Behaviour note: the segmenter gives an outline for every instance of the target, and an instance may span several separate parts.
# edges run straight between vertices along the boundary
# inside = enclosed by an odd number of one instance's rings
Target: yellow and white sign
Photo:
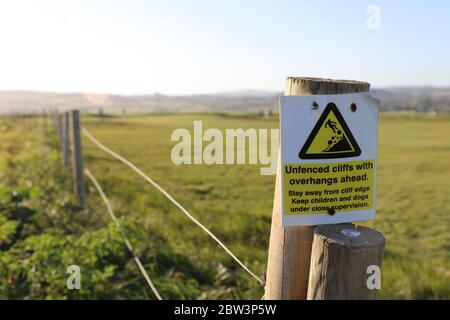
[[[367,93],[306,96],[282,96],[280,103],[281,151],[282,205],[282,222],[283,226],[329,224],[369,220],[375,217],[376,172],[377,158],[377,132],[379,101]]]

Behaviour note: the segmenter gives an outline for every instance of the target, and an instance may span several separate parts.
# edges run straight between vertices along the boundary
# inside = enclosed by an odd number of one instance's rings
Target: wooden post
[[[82,152],[80,130],[80,118],[78,110],[71,110],[72,130],[72,167],[74,182],[75,194],[78,200],[81,207],[84,207],[85,194],[84,193],[84,184],[83,165]]]
[[[303,300],[307,299],[311,252],[313,236],[313,227],[281,227],[281,168],[279,159],[276,179],[269,251],[265,293],[265,299],[270,300]],[[307,95],[331,94],[364,92],[369,91],[370,84],[364,82],[343,80],[336,80],[316,78],[291,77],[287,79],[285,95],[292,95],[296,96]]]
[[[62,150],[63,138],[63,123],[62,115],[59,113],[57,113],[56,116],[56,129],[58,141],[59,150]]]
[[[314,238],[312,250],[308,294],[308,299],[317,300],[368,300],[375,299],[378,291],[375,287],[369,287],[367,283],[373,272],[381,271],[385,241],[383,235],[375,230],[351,224],[341,224],[339,225],[327,225],[317,226],[314,230]],[[371,270],[370,265],[380,269],[376,271]],[[373,274],[378,277],[382,275]]]
[[[62,155],[62,162],[64,166],[64,167],[68,168],[69,166],[69,147],[70,139],[69,120],[70,116],[68,111],[63,114],[62,127],[62,147],[61,151]]]

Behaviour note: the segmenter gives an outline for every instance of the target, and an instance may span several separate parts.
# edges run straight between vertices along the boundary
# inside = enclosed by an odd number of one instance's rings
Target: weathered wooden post
[[[81,207],[84,207],[85,196],[84,183],[83,166],[82,151],[80,131],[80,116],[78,110],[71,110],[72,134],[72,167],[74,183],[75,194]]]
[[[68,168],[69,166],[69,153],[70,133],[70,122],[69,124],[70,117],[69,112],[64,112],[62,122],[62,144],[61,148],[62,160],[64,167]]]
[[[309,277],[312,245],[313,241],[313,226],[300,226],[282,227],[281,222],[281,167],[279,162],[276,179],[272,220],[266,281],[265,295],[265,299],[270,300],[302,300],[307,299]],[[370,84],[364,82],[340,80],[335,80],[315,78],[291,77],[287,79],[285,95],[292,96],[300,96],[334,94],[365,92],[369,91]]]
[[[340,224],[338,225],[323,225],[315,227],[312,251],[308,293],[308,299],[313,300],[368,300],[375,299],[379,288],[372,286],[377,281],[381,281],[380,273],[383,257],[385,240],[382,234],[371,229],[351,224]],[[373,275],[373,280],[369,277]]]

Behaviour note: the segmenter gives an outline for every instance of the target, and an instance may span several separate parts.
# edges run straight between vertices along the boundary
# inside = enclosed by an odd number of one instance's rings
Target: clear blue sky
[[[283,90],[285,76],[291,75],[345,78],[369,81],[375,86],[412,85],[450,86],[450,1],[366,1],[362,0],[328,1],[259,1],[247,0],[201,1],[163,0],[159,1],[131,0],[1,0],[0,8],[0,89],[28,89],[65,92],[74,91],[132,94],[159,92],[173,94],[217,92],[246,89]],[[371,4],[378,5],[381,10],[381,30],[368,30],[366,22],[369,17],[366,11]]]

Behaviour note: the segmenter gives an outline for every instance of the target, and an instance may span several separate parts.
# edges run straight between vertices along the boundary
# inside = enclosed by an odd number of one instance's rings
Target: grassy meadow
[[[450,116],[382,114],[380,118],[377,211],[377,219],[363,224],[383,232],[387,242],[383,269],[381,299],[450,299],[450,214]],[[170,140],[172,131],[177,128],[186,128],[192,132],[194,120],[203,120],[203,129],[217,128],[225,132],[225,128],[278,128],[278,119],[244,115],[195,114],[119,117],[82,117],[83,125],[100,141],[134,163],[169,192],[186,208],[224,242],[252,270],[263,278],[266,269],[275,176],[260,176],[260,165],[174,165],[171,160],[171,150],[176,143]],[[163,297],[174,299],[261,299],[264,289],[234,262],[220,247],[161,194],[131,170],[96,147],[84,137],[83,142],[84,164],[97,178],[110,200],[117,215],[132,220],[139,225],[138,236],[132,238],[133,244]],[[52,179],[59,174],[54,168],[36,178],[27,178],[25,169],[16,179],[10,177],[15,161],[34,161],[31,171],[44,161],[53,161],[58,171],[64,171],[56,156],[54,136],[43,133],[42,126],[17,123],[0,119],[0,186],[13,190],[35,185],[42,187],[43,179]],[[68,215],[69,222],[81,218],[84,225],[75,232],[80,238],[85,231],[93,232],[109,223],[107,213],[94,188],[87,182],[87,211],[75,210]],[[105,291],[117,281],[131,293],[117,298],[152,298],[130,257],[121,266],[114,269],[103,285]],[[59,190],[70,200],[71,194],[70,176],[66,174],[57,177],[61,183]],[[134,272],[134,276],[126,280],[114,278],[123,270]],[[31,199],[29,205],[39,211],[40,203]],[[5,270],[11,267],[4,261]],[[0,251],[2,241],[0,226]]]

